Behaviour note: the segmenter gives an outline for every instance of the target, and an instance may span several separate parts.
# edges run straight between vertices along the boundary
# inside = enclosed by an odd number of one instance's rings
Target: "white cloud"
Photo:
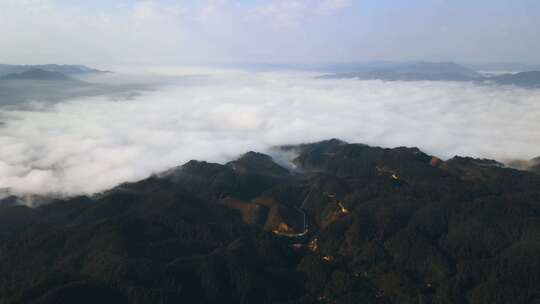
[[[114,102],[105,97],[75,100],[32,111],[0,111],[4,124],[0,129],[0,188],[11,188],[20,193],[62,193],[67,194],[90,193],[103,190],[125,181],[133,181],[194,159],[223,162],[249,150],[263,151],[274,145],[315,141],[335,137],[350,141],[390,147],[402,145],[417,146],[427,152],[445,158],[458,154],[501,159],[517,158],[526,159],[540,155],[540,134],[537,129],[540,118],[540,90],[475,86],[467,83],[423,82],[397,82],[314,79],[309,74],[275,73],[219,72],[210,77],[183,80],[176,86],[167,86],[133,100]]]

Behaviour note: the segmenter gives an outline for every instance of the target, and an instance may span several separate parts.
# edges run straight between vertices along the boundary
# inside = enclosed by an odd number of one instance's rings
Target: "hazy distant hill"
[[[103,71],[81,65],[58,65],[54,64],[40,65],[12,65],[0,64],[0,77],[8,74],[21,73],[34,69],[39,69],[51,72],[57,72],[69,75],[94,74],[95,73],[106,73],[109,71]]]
[[[118,85],[90,82],[84,81],[78,78],[76,74],[68,73],[70,74],[33,67],[22,71],[0,75],[0,108],[4,106],[21,106],[30,101],[35,101],[51,103],[56,103],[71,98],[104,95],[116,96],[121,99],[136,95],[139,90],[144,90],[145,86],[134,84]]]
[[[467,64],[466,66],[471,68],[477,71],[492,72],[508,72],[508,73],[512,72],[516,73],[519,72],[536,70],[540,70],[540,65],[529,64],[517,63],[507,63],[501,62],[503,63],[487,63]]]
[[[65,81],[69,81],[74,79],[62,73],[49,71],[37,68],[32,68],[28,70],[20,73],[11,73],[0,77],[0,80],[44,80]]]
[[[403,63],[391,63],[385,62],[380,64],[358,65],[354,65],[348,70],[341,68],[336,72],[322,76],[321,78],[331,79],[340,78],[354,78],[362,80],[371,80],[376,79],[388,81],[460,81],[475,82],[479,84],[511,85],[528,88],[540,88],[540,71],[531,71],[516,73],[511,73],[487,76],[479,73],[474,70],[452,62],[425,62]]]
[[[391,71],[400,75],[423,75],[427,76],[446,75],[454,75],[464,77],[478,77],[479,75],[476,71],[457,64],[452,62],[418,62],[392,68],[386,70]]]
[[[506,74],[495,76],[488,78],[488,80],[494,83],[504,85],[512,85],[524,87],[540,88],[540,71],[527,71],[529,72],[524,72],[513,74]]]
[[[433,80],[440,81],[446,80],[453,81],[467,81],[481,77],[481,75],[475,71],[452,62],[412,62],[414,63],[390,64],[386,64],[382,66],[367,66],[355,71],[334,74],[323,76],[323,78],[355,78],[368,80],[369,79],[378,79],[392,81],[402,80],[407,81]]]

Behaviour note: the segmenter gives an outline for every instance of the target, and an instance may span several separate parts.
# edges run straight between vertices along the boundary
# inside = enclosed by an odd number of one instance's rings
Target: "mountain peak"
[[[236,160],[228,163],[227,165],[232,168],[236,171],[243,172],[247,172],[251,171],[256,172],[263,172],[267,175],[284,176],[289,175],[289,171],[276,163],[274,161],[271,156],[261,153],[251,151],[246,153]]]

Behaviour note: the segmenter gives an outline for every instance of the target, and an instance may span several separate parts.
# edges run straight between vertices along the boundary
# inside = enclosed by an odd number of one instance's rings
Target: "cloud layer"
[[[0,110],[0,188],[9,188],[18,193],[49,194],[53,193],[69,195],[102,191],[123,182],[136,180],[194,159],[223,162],[249,150],[265,151],[274,145],[308,142],[336,137],[349,141],[391,147],[403,145],[419,147],[429,153],[447,158],[456,154],[501,159],[515,158],[527,159],[540,155],[540,90],[528,90],[505,87],[484,87],[466,83],[424,82],[396,82],[318,79],[306,73],[256,73],[233,71],[210,74],[206,77],[180,78],[174,86],[170,84],[131,100],[118,102],[106,97],[79,99],[32,110]]]

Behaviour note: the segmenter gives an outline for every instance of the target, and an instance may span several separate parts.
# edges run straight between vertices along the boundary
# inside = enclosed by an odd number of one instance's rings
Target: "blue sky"
[[[451,0],[252,0],[197,0],[179,1],[171,0],[149,1],[127,0],[116,1],[44,0],[6,0],[0,2],[0,34],[9,41],[0,53],[0,62],[58,62],[63,61],[87,63],[120,64],[142,63],[147,64],[256,63],[307,63],[388,60],[451,60],[465,62],[509,62],[540,63],[540,1],[528,0]]]

